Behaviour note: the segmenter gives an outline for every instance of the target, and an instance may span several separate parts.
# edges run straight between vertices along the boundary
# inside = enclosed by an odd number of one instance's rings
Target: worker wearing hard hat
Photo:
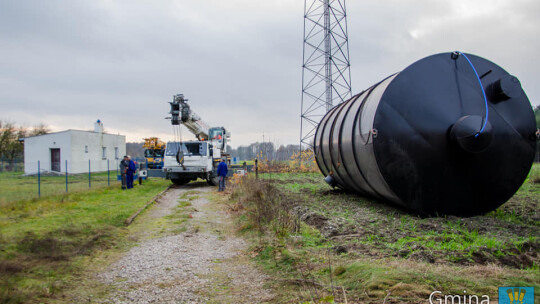
[[[225,163],[226,159],[224,158],[222,158],[222,160],[218,166],[217,170],[217,174],[219,178],[219,185],[218,192],[221,192],[225,190],[225,180],[228,172],[228,168],[226,162]]]

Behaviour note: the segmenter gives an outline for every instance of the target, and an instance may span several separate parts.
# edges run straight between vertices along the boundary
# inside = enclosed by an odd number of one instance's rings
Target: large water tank
[[[483,58],[469,54],[454,52],[429,56],[414,63],[399,73],[392,75],[329,111],[319,124],[314,139],[314,149],[317,163],[324,176],[331,175],[333,181],[338,187],[382,200],[395,203],[423,214],[434,215],[450,214],[464,216],[482,214],[495,209],[509,199],[521,186],[530,169],[535,155],[536,131],[534,113],[518,79],[497,65]]]

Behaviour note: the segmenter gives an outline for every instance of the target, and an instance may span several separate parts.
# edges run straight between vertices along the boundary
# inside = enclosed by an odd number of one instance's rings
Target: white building
[[[33,174],[38,172],[38,160],[41,173],[50,171],[59,172],[66,172],[66,163],[68,173],[78,173],[107,171],[109,165],[110,170],[115,170],[122,158],[126,152],[125,136],[109,134],[103,132],[103,124],[99,119],[95,124],[94,131],[69,130],[24,138],[24,164],[26,174]]]

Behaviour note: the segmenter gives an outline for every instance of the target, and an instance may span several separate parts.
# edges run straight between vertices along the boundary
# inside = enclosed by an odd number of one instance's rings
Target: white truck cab
[[[213,150],[210,143],[205,141],[191,141],[187,142],[168,142],[166,147],[163,170],[166,174],[166,178],[171,180],[176,184],[185,184],[192,180],[196,180],[198,178],[207,179],[211,178],[212,172],[214,171],[213,164]]]

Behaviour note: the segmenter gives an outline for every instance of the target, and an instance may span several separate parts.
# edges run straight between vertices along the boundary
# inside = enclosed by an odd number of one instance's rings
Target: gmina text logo
[[[499,304],[534,304],[534,287],[499,287]]]
[[[429,301],[430,304],[490,304],[490,299],[488,295],[481,295],[481,296],[470,294],[472,295],[467,295],[465,289],[462,295],[443,295],[441,291],[434,291],[430,294]],[[515,303],[510,303],[513,304]]]
[[[465,289],[461,295],[445,295],[440,291],[434,291],[429,295],[429,304],[490,304],[490,297],[487,295],[481,295],[481,296],[472,294],[468,295]],[[499,293],[498,304],[534,304],[534,287],[499,287]]]

